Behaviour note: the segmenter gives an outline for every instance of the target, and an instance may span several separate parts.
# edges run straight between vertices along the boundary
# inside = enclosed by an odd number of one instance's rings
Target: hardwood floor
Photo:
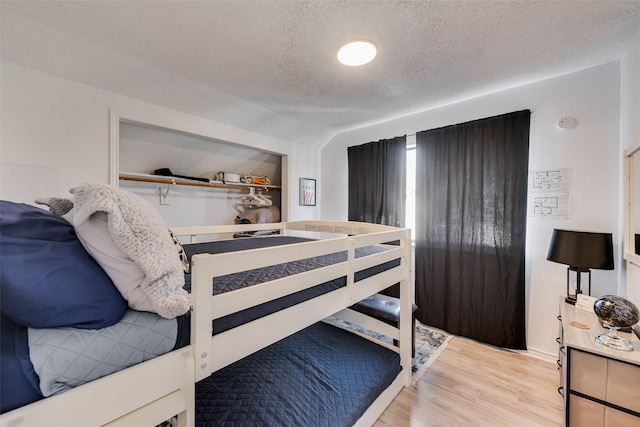
[[[534,426],[547,427],[562,426],[562,402],[557,390],[559,383],[559,374],[556,364],[513,352],[498,349],[455,336],[418,382],[400,393],[375,423],[373,427],[402,426],[420,427],[427,426],[450,427],[464,426],[483,427],[511,426],[524,427]]]

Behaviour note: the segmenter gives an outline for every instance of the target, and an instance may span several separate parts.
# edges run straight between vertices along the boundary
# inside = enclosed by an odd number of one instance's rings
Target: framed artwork
[[[316,206],[316,180],[308,178],[299,178],[299,206]]]

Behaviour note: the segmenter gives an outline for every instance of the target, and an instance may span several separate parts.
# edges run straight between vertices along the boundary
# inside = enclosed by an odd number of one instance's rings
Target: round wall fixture
[[[576,118],[572,117],[563,117],[561,118],[560,118],[557,124],[558,128],[563,130],[567,130],[574,129],[577,125],[578,122]]]
[[[343,64],[349,66],[360,66],[370,62],[377,56],[377,47],[372,42],[362,40],[351,42],[345,45],[338,51],[337,56],[338,60]]]

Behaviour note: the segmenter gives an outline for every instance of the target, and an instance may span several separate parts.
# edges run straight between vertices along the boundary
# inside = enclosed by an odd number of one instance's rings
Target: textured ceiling
[[[618,60],[635,31],[640,27],[640,0],[624,1],[293,1],[4,1],[0,2],[2,56],[3,60],[174,109],[294,142],[321,142],[340,131],[430,108],[452,101]],[[366,67],[350,68],[339,64],[334,56],[342,43],[358,37],[374,40],[380,49],[377,58]]]

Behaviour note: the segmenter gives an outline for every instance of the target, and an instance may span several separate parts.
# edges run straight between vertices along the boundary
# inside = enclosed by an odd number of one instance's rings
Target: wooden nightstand
[[[608,331],[601,326],[597,317],[594,313],[582,310],[564,302],[562,297],[560,303],[560,355],[559,362],[561,373],[561,385],[558,391],[563,395],[565,426],[573,426],[640,427],[640,341],[634,333],[626,333],[620,334],[632,342],[635,351],[623,351],[596,344],[595,336]]]

